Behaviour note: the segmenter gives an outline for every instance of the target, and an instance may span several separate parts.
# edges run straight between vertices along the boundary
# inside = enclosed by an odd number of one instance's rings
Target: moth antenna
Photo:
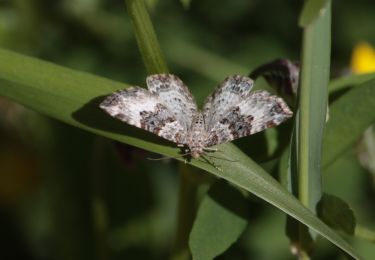
[[[152,161],[156,161],[170,159],[177,159],[185,156],[191,154],[191,152],[183,154],[182,154],[178,156],[168,156],[157,158],[152,158],[148,157],[147,159]]]
[[[156,161],[169,159],[173,159],[175,157],[164,156],[166,157],[154,158],[147,157],[147,160]]]

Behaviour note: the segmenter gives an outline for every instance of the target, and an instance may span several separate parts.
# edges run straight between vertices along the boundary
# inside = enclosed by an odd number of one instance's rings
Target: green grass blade
[[[323,167],[327,167],[357,141],[366,128],[375,122],[375,79],[365,82],[350,90],[337,100],[333,104],[330,108],[330,118],[327,124],[324,136],[323,155]]]
[[[302,67],[298,92],[299,101],[296,116],[295,127],[293,132],[289,158],[288,177],[288,187],[290,191],[298,197],[303,204],[316,214],[316,206],[322,196],[321,175],[321,168],[322,144],[328,98],[328,92],[327,87],[329,78],[330,56],[330,38],[331,16],[330,1],[328,1],[324,14],[320,16],[304,28],[303,39],[302,62]],[[302,259],[307,258],[311,251],[313,243],[311,240],[316,238],[316,232],[309,232],[307,228],[294,220],[287,218],[286,231],[293,247],[297,250],[298,254]],[[304,12],[310,2],[306,2]]]
[[[365,74],[355,75],[351,75],[332,80],[329,85],[329,91],[332,92],[338,91],[354,85],[356,86],[366,82],[367,81],[373,79],[375,79],[375,73],[367,73]]]
[[[0,78],[4,80],[0,82],[0,95],[8,97],[19,103],[64,122],[99,135],[147,150],[169,156],[177,156],[179,151],[174,144],[169,143],[139,129],[129,126],[111,118],[99,109],[98,105],[103,99],[103,94],[109,94],[115,89],[127,87],[126,85],[85,73],[79,72],[12,52],[0,49]],[[315,216],[273,178],[258,165],[232,144],[220,145],[220,156],[230,160],[212,160],[221,167],[222,172],[206,162],[193,159],[192,164],[229,181],[251,192],[315,230],[354,257],[359,259],[359,256],[349,244]]]
[[[326,112],[328,100],[328,92],[327,88],[329,79],[330,68],[331,20],[331,14],[330,1],[328,1],[325,10],[324,14],[304,29],[302,67],[299,94],[299,117],[297,129],[298,133],[298,169],[299,187],[298,191],[301,202],[315,212],[316,204],[320,199],[322,194],[321,181],[321,161],[323,134],[326,117]]]
[[[146,69],[149,74],[162,73],[168,72],[168,68],[164,58],[163,57],[160,46],[158,41],[150,18],[145,4],[144,0],[125,0],[127,8],[128,14],[130,15],[134,30],[138,46],[142,56]]]
[[[299,20],[299,24],[302,28],[310,24],[316,20],[319,16],[323,15],[326,10],[325,9],[326,3],[327,5],[328,0],[306,0],[302,11]]]

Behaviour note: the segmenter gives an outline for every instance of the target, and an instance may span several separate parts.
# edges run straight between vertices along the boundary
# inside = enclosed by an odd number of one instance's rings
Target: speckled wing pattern
[[[153,133],[161,137],[176,143],[181,143],[186,137],[186,132],[184,128],[176,118],[173,112],[164,105],[162,100],[156,95],[151,93],[145,89],[138,87],[131,87],[125,90],[120,90],[113,93],[104,100],[100,105],[101,108],[113,117],[129,124]]]
[[[148,90],[138,87],[131,87],[125,90],[116,91],[105,99],[99,106],[112,116],[131,125],[144,129],[170,141],[188,146],[192,156],[196,158],[203,154],[205,148],[259,132],[263,130],[280,124],[292,116],[292,112],[281,98],[272,95],[266,91],[260,91],[250,92],[253,82],[250,78],[238,75],[228,76],[206,100],[202,112],[198,111],[195,101],[189,90],[179,78],[171,74],[158,74],[147,77]]]
[[[162,100],[164,105],[171,111],[179,122],[184,128],[187,132],[189,130],[192,124],[192,120],[197,113],[197,106],[195,101],[189,90],[185,84],[177,76],[170,74],[157,74],[149,76],[146,80],[149,91],[154,94],[158,96]]]
[[[212,94],[208,96],[204,104],[203,109],[206,130],[210,130],[219,120],[223,118],[231,108],[243,101],[253,87],[253,81],[249,78],[238,75],[234,75],[226,78],[217,88]]]
[[[266,91],[262,90],[250,93],[241,101],[237,104],[227,109],[226,113],[220,118],[216,122],[212,122],[213,126],[208,131],[208,137],[205,144],[206,147],[234,140],[239,138],[257,133],[265,129],[276,126],[280,124],[292,116],[293,113],[291,112],[286,104],[281,98],[272,95]]]

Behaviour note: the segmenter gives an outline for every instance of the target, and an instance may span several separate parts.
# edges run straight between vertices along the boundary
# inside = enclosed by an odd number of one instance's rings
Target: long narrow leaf
[[[375,73],[367,73],[365,74],[355,75],[351,75],[339,78],[331,81],[329,85],[329,91],[332,92],[340,90],[350,86],[356,85],[356,86],[366,82],[367,81],[373,79],[375,79]]]
[[[315,21],[315,20],[319,18],[319,16],[323,15],[326,10],[325,11],[325,6],[329,0],[306,0],[302,11],[300,17],[299,21],[299,25],[303,27],[308,25]]]
[[[324,14],[304,29],[303,54],[301,80],[299,91],[299,117],[297,129],[298,133],[298,167],[299,189],[299,197],[303,204],[310,208],[314,212],[317,203],[321,197],[321,163],[323,134],[326,116],[326,111],[328,100],[328,92],[327,88],[329,79],[330,67],[330,54],[331,14],[330,1],[327,1],[324,12]]]
[[[316,213],[316,206],[322,196],[321,177],[321,170],[322,144],[328,98],[328,87],[330,60],[330,38],[331,14],[330,1],[327,1],[324,9],[324,13],[312,21],[304,28],[302,58],[302,69],[301,73],[300,86],[298,90],[299,101],[290,155],[289,180],[289,186],[292,192],[297,195],[301,202],[313,212]],[[298,249],[298,255],[302,256],[310,254],[312,245],[311,236],[316,237],[315,233],[310,234],[305,226],[301,225],[294,220],[288,219],[286,231],[294,248]],[[312,1],[306,1],[304,7],[303,14],[311,5]]]

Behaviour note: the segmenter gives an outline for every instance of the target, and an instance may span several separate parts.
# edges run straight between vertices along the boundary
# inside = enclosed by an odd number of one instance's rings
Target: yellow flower
[[[359,42],[354,48],[351,59],[351,69],[353,73],[358,74],[366,73],[375,72],[375,49],[369,44],[365,42]]]

